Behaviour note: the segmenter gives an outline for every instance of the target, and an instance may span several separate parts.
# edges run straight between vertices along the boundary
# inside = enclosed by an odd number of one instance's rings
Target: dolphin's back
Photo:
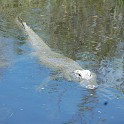
[[[43,52],[47,50],[48,51],[50,51],[50,47],[49,49],[48,45],[46,45],[42,39],[28,26],[27,25],[24,21],[23,24],[25,28],[25,30],[29,38],[30,42],[30,43],[35,50],[42,50]]]
[[[62,55],[62,54],[57,53],[51,50],[49,46],[42,40],[43,39],[39,37],[26,23],[19,19],[18,22],[21,24],[24,29],[27,35],[28,35],[29,41],[31,45],[36,52],[36,54],[41,62],[47,66],[53,68],[62,69],[60,70],[64,69],[63,70],[67,69],[70,70],[82,69],[78,63],[71,59]]]

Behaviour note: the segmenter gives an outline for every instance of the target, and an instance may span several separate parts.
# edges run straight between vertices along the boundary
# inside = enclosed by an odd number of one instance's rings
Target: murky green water
[[[72,0],[65,1],[55,0],[40,0],[35,1],[13,0],[14,1],[1,0],[0,3],[0,124],[74,124],[124,124],[124,117],[123,119],[124,112],[124,48],[124,0],[103,0],[99,1],[87,0],[80,0],[76,1]],[[91,70],[97,74],[99,87],[95,90],[89,90],[82,87],[77,83],[67,81],[61,78],[50,80],[49,79],[54,76],[57,72],[46,67],[41,63],[39,62],[37,57],[33,55],[33,50],[29,43],[25,33],[17,24],[15,19],[19,15],[46,43],[53,50],[78,62],[83,68]]]

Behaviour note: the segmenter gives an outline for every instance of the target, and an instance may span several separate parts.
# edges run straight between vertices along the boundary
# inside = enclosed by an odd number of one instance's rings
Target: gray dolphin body
[[[50,48],[30,27],[24,22],[19,18],[17,20],[18,24],[22,26],[27,34],[29,38],[29,41],[31,45],[36,52],[36,55],[41,62],[45,65],[50,68],[53,68],[59,70],[63,75],[63,77],[69,81],[79,82],[82,85],[80,86],[85,86],[87,88],[92,89],[96,88],[97,85],[96,80],[96,74],[88,70],[86,70],[82,69],[80,65],[78,63],[71,59],[53,51]]]

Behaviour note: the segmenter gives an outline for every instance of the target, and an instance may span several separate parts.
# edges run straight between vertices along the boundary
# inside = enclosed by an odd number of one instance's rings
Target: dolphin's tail
[[[16,19],[20,26],[24,28],[25,30],[25,26],[23,21],[19,15]]]

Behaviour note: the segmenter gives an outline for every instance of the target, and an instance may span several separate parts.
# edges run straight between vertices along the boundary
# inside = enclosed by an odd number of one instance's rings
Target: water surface
[[[5,0],[1,0],[0,7],[0,124],[67,124],[124,124],[124,117],[123,119],[124,112],[124,47],[124,34],[123,30],[124,24],[124,4],[123,0],[96,1],[88,0],[76,1],[72,0],[64,1],[55,0],[51,1],[50,0],[24,1],[16,1],[10,2]],[[33,55],[34,51],[29,43],[26,35],[16,23],[15,19],[18,15],[42,38],[51,49],[78,62],[83,68],[91,70],[97,74],[99,87],[94,90],[89,90],[82,87],[77,83],[67,81],[60,77],[56,78],[57,72],[47,67],[40,63],[37,57]]]

